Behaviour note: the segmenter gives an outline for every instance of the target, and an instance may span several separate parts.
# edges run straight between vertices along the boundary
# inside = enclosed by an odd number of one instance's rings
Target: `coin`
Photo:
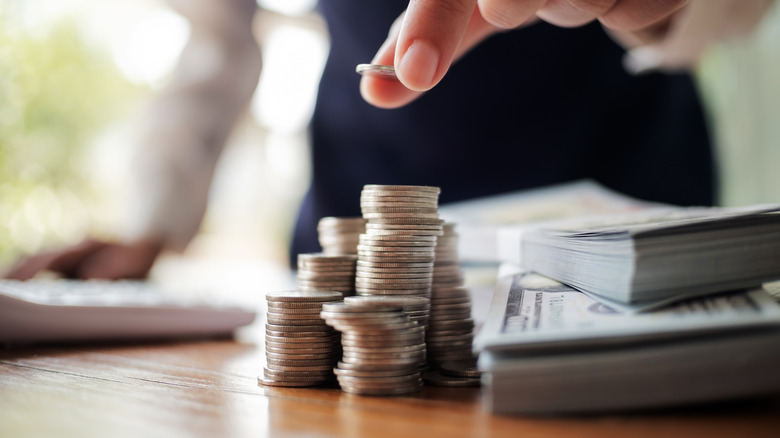
[[[389,271],[402,273],[405,272],[432,272],[434,262],[407,262],[403,261],[387,262],[372,262],[364,260],[360,260],[356,263],[358,268],[366,268],[366,270],[385,269]]]
[[[388,353],[392,354],[397,353],[418,353],[425,350],[426,345],[423,343],[405,346],[389,346],[371,347],[361,346],[359,347],[347,345],[343,345],[343,352],[346,353],[348,352],[361,354],[364,353],[368,354],[383,353]]]
[[[417,246],[390,246],[368,245],[359,244],[358,247],[358,255],[374,256],[378,256],[382,257],[386,256],[395,257],[406,257],[410,256],[415,257],[429,257],[433,262],[435,259],[435,254],[433,247]]]
[[[354,268],[350,269],[335,269],[332,268],[328,269],[306,269],[298,272],[297,277],[300,280],[316,280],[321,279],[325,280],[330,279],[342,279],[347,278],[354,274],[355,270]]]
[[[265,339],[268,342],[274,342],[288,344],[303,344],[307,343],[311,344],[316,343],[339,342],[340,336],[337,332],[332,332],[335,334],[328,336],[316,336],[296,337],[274,336],[266,334]]]
[[[462,377],[445,375],[438,371],[425,372],[422,377],[424,382],[435,386],[452,387],[475,387],[480,386],[480,379],[472,377]]]
[[[319,343],[315,342],[309,343],[294,343],[270,341],[265,341],[265,347],[268,349],[273,349],[274,352],[280,352],[280,350],[289,351],[295,350],[324,349],[330,349],[336,351],[339,344],[339,340],[329,341]]]
[[[390,228],[380,229],[376,228],[374,229],[367,230],[367,234],[381,236],[437,236],[441,235],[442,231],[435,228],[432,229],[428,228],[406,228],[402,229],[394,228]],[[376,225],[413,225],[406,222],[396,223],[390,223],[386,221],[381,221],[384,223]]]
[[[273,365],[273,369],[279,371],[332,371],[333,367],[330,363],[326,365]]]
[[[356,271],[356,278],[359,277],[381,279],[414,279],[431,281],[432,283],[434,277],[428,270],[424,270],[421,272],[400,272],[392,270],[390,271],[375,269],[360,269]]]
[[[305,308],[299,308],[277,307],[268,305],[267,308],[267,312],[276,315],[301,315],[312,314],[316,315],[321,308],[321,306]]]
[[[397,376],[372,376],[366,377],[343,374],[337,374],[339,384],[364,388],[383,388],[402,387],[414,385],[419,385],[420,379],[419,373],[408,374]]]
[[[266,294],[266,299],[269,301],[306,302],[318,302],[339,301],[344,297],[337,292],[329,291],[285,291],[283,292],[270,292]]]
[[[358,64],[356,67],[356,73],[363,75],[378,77],[386,79],[398,80],[395,73],[394,66],[389,65],[371,64]]]
[[[265,367],[263,369],[263,374],[267,377],[277,376],[279,377],[298,378],[302,378],[333,377],[331,370],[321,371],[284,371],[272,369]]]
[[[406,370],[382,370],[374,371],[354,370],[339,368],[335,368],[334,373],[338,376],[361,377],[394,377],[407,376],[411,374]],[[419,375],[416,371],[414,374]]]
[[[481,373],[477,366],[476,361],[472,360],[467,361],[457,361],[443,362],[441,365],[441,373],[452,376],[467,377],[477,378],[481,376]]]
[[[385,331],[380,334],[372,334],[362,330],[360,333],[341,333],[342,340],[346,339],[355,338],[356,340],[363,339],[369,340],[388,339],[398,339],[416,336],[420,335],[424,335],[425,329],[417,324],[409,324],[408,326],[403,328],[403,331],[394,333],[388,333]]]
[[[258,377],[258,383],[265,386],[280,387],[299,387],[314,386],[318,386],[323,384],[323,380],[318,378],[310,379],[296,380],[288,381],[276,379],[270,379],[266,377]]]
[[[404,311],[408,311],[410,309],[417,309],[419,308],[426,309],[430,307],[430,300],[425,298],[417,297],[405,297],[407,298],[399,297],[349,297],[344,302],[348,305],[364,304],[365,305],[381,304],[400,305]]]
[[[289,354],[319,354],[340,353],[340,348],[334,348],[335,344],[321,344],[324,346],[317,348],[312,348],[311,346],[304,344],[297,344],[304,348],[288,348],[287,344],[272,342],[271,343],[267,342],[265,345],[266,353]]]
[[[362,212],[370,211],[370,209],[377,208],[412,208],[437,209],[438,205],[438,200],[434,198],[397,198],[384,197],[380,198],[372,198],[361,201],[360,206]]]
[[[283,324],[275,324],[267,322],[265,327],[267,333],[270,332],[283,333],[287,336],[293,336],[292,332],[317,332],[329,335],[335,333],[337,333],[331,328],[326,326],[324,327],[316,326],[318,327],[294,326]],[[308,336],[313,335],[310,333],[299,333],[297,334]]]
[[[363,227],[365,224],[365,220],[361,217],[322,217],[318,222],[318,228],[348,228],[350,229]]]
[[[269,324],[295,326],[321,326],[326,324],[320,319],[290,319],[279,317],[271,316],[267,316],[266,320]]]
[[[422,384],[412,386],[404,387],[372,388],[347,385],[341,385],[342,391],[357,395],[378,396],[383,396],[402,395],[420,391],[423,387]]]
[[[342,348],[387,348],[410,347],[422,345],[423,347],[426,345],[424,336],[418,336],[417,338],[399,339],[389,339],[385,337],[378,340],[372,340],[360,339],[356,340],[352,338],[346,339],[342,339],[341,342]]]
[[[365,184],[362,191],[380,190],[401,191],[434,193],[438,194],[442,191],[440,188],[435,186],[413,185],[392,185],[370,184]]]
[[[435,236],[421,236],[399,235],[383,235],[361,234],[359,238],[359,243],[366,245],[379,246],[398,246],[402,247],[407,246],[419,246],[428,248],[435,248],[437,237]]]

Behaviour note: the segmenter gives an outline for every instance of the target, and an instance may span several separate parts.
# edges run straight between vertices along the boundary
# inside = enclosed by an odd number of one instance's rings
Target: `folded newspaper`
[[[693,296],[758,286],[765,282],[780,279],[780,204],[739,208],[671,208],[649,209],[630,214],[545,224],[523,234],[522,239],[523,266],[591,294],[628,304],[656,303]]]
[[[540,275],[521,272],[499,279],[487,319],[475,342],[489,409],[497,413],[544,413],[611,412],[726,400],[780,392],[780,307],[765,289],[738,291],[687,300],[657,311],[639,314],[618,311],[583,293]]]

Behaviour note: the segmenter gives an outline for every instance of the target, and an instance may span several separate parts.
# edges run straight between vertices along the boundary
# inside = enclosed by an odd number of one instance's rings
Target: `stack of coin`
[[[317,226],[319,242],[322,248],[322,253],[326,255],[334,255],[357,254],[357,248],[359,235],[365,232],[365,227],[366,221],[361,217],[351,218],[329,217],[325,217],[320,219]]]
[[[366,233],[360,236],[356,277],[356,290],[358,295],[396,295],[429,297],[432,279],[436,237],[442,233],[442,222],[438,214],[438,198],[440,191],[439,187],[395,185],[365,185],[361,193],[361,210],[366,221]]]
[[[437,241],[431,297],[431,312],[430,321],[427,332],[428,358],[433,368],[440,368],[442,362],[449,361],[466,361],[473,358],[472,348],[474,323],[471,317],[471,299],[468,290],[463,287],[463,279],[459,264],[457,251],[458,237],[454,230],[454,224],[448,223],[444,225],[444,233]]]
[[[426,339],[429,359],[434,367],[445,361],[467,360],[473,358],[472,349],[474,322],[471,316],[471,300],[469,291],[463,287],[433,288],[431,299],[431,314],[429,324],[426,333]]]
[[[334,371],[343,391],[363,395],[397,395],[410,393],[420,390],[422,386],[420,369],[425,362],[425,341],[424,328],[409,318],[404,312],[402,306],[376,303],[335,303],[323,305],[321,317],[331,326],[342,333],[343,358]]]
[[[341,352],[339,334],[324,322],[319,316],[324,303],[340,302],[343,298],[339,292],[305,291],[288,291],[266,293],[267,305],[267,318],[265,344],[266,354],[266,365],[263,370],[263,376],[257,379],[261,384],[273,386],[299,387],[319,385],[333,381],[333,368],[338,361]]]
[[[353,255],[327,255],[320,253],[298,254],[297,284],[299,289],[304,291],[321,290],[336,291],[341,292],[343,296],[350,296],[355,294],[355,275],[357,256]]]
[[[430,315],[430,300],[424,297],[408,296],[379,295],[375,296],[353,296],[345,298],[344,302],[353,305],[363,305],[367,306],[376,305],[394,305],[401,306],[405,314],[412,320],[423,326],[427,326]]]
[[[457,287],[463,285],[463,278],[457,250],[458,242],[458,235],[455,231],[455,223],[448,222],[443,224],[443,234],[437,238],[435,250],[435,261],[433,271],[433,287],[443,288],[444,287]]]

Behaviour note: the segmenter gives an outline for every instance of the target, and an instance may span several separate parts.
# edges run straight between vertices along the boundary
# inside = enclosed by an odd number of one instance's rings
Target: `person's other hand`
[[[52,271],[68,278],[87,279],[139,279],[147,276],[154,262],[160,253],[162,248],[158,241],[150,240],[141,240],[131,243],[119,243],[88,239],[76,245],[53,251],[36,254],[20,260],[4,276],[9,279],[26,280],[32,278],[40,271]]]
[[[365,100],[378,107],[393,108],[405,105],[436,85],[443,77],[453,62],[487,37],[497,32],[518,27],[539,18],[555,25],[568,27],[579,26],[598,19],[608,30],[640,36],[662,32],[669,18],[686,4],[687,0],[439,0],[411,0],[407,9],[391,28],[388,38],[378,51],[372,63],[394,65],[400,82],[365,75],[361,81],[361,92]]]

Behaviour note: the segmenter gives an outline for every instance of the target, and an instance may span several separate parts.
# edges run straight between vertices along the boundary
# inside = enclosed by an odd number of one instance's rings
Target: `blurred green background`
[[[144,90],[130,83],[120,75],[112,59],[104,52],[86,42],[74,17],[63,18],[33,33],[19,25],[19,16],[9,3],[0,12],[0,267],[9,262],[20,252],[34,252],[45,246],[71,242],[82,237],[88,228],[108,226],[104,209],[111,194],[100,189],[89,176],[87,152],[95,137],[110,123],[125,112],[130,104],[143,96]]]
[[[116,187],[94,180],[94,168],[101,165],[96,158],[96,145],[102,147],[97,156],[127,162],[127,153],[120,147],[113,148],[110,141],[98,141],[113,124],[128,117],[153,92],[154,84],[133,82],[118,67],[106,46],[95,42],[78,16],[65,12],[43,23],[29,25],[29,8],[22,2],[7,0],[0,4],[0,270],[21,254],[80,240],[87,233],[108,233],[117,226],[121,200]],[[780,104],[780,7],[776,4],[751,38],[713,48],[704,57],[697,74],[717,142],[722,178],[722,205],[740,205],[764,202],[780,202]],[[152,0],[144,0],[158,10],[162,6]]]

